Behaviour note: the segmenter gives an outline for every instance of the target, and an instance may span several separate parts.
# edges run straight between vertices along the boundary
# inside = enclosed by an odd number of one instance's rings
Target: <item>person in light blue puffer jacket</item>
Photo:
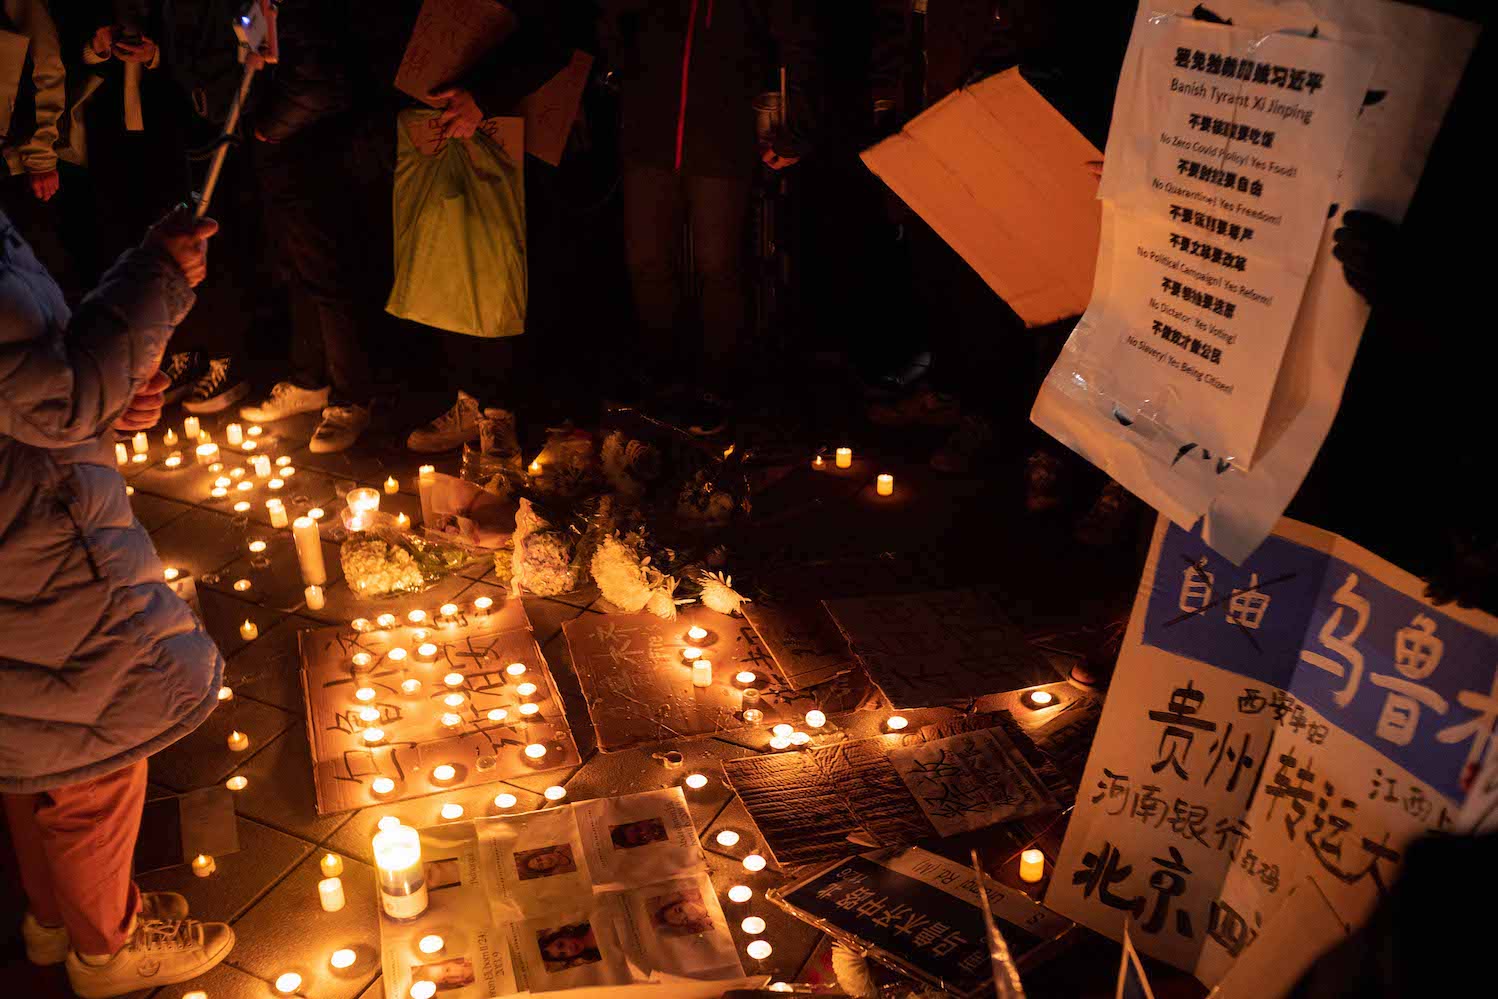
[[[158,368],[171,334],[195,300],[192,289],[206,275],[206,240],[217,227],[181,209],[151,228],[140,247],[125,252],[74,312],[7,217],[0,213],[0,786],[29,906],[23,929],[28,955],[38,964],[65,962],[78,996],[108,996],[192,978],[223,958],[234,940],[227,926],[189,921],[180,895],[139,893],[129,875],[146,783],[146,758],[192,731],[216,707],[223,657],[189,607],[167,585],[151,539],[134,517],[116,462],[113,430],[139,431],[158,422],[164,384]]]

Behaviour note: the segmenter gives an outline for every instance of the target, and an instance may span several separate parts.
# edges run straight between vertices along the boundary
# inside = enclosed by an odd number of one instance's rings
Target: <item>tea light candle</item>
[[[716,834],[716,842],[720,845],[726,847],[731,847],[737,844],[740,840],[740,834],[733,830],[725,829]]]
[[[397,526],[403,529],[409,528],[411,524],[410,519],[404,512],[397,513],[396,522]]]
[[[163,445],[168,448],[176,446],[179,442],[178,436],[172,428],[168,428],[163,435]]]
[[[258,638],[259,633],[257,624],[248,618],[241,625],[239,631],[241,638],[248,641]]]
[[[1048,691],[1038,689],[1029,691],[1021,697],[1022,702],[1032,709],[1039,709],[1053,705],[1056,700],[1055,695]]]
[[[283,501],[277,498],[273,498],[266,501],[266,505],[272,527],[277,528],[285,528],[288,524],[288,518]]]
[[[274,984],[276,991],[284,995],[291,995],[296,993],[302,985],[302,976],[294,972],[286,972],[277,977]]]
[[[269,456],[263,454],[259,454],[251,457],[251,465],[257,478],[266,479],[270,478],[272,468]]]
[[[506,670],[507,674],[513,677],[523,675],[527,670],[526,664],[519,662],[513,662],[507,665]]]
[[[266,541],[256,539],[248,543],[248,550],[252,553],[263,553],[267,547]]]
[[[392,475],[385,480],[383,486],[386,494],[394,494],[399,492],[399,481]]]
[[[200,465],[209,465],[219,460],[219,449],[217,445],[210,442],[209,443],[199,444],[195,449],[196,462]]]
[[[398,827],[402,824],[398,816],[392,815],[387,815],[381,817],[377,822],[377,831],[384,831]]]
[[[825,713],[819,710],[814,709],[807,712],[805,718],[806,724],[811,728],[819,728],[825,726],[827,719]]]
[[[537,458],[531,462],[528,467],[528,473],[532,476],[540,476],[543,472],[543,467]]]
[[[435,468],[431,465],[422,465],[418,471],[418,492],[423,513],[429,509],[430,492],[435,482]]]
[[[403,825],[395,825],[374,834],[372,846],[379,882],[383,912],[392,918],[403,921],[413,919],[425,912],[428,902],[428,891],[425,880],[420,837],[416,829]]]
[[[786,736],[774,736],[769,742],[770,747],[777,751],[784,751],[792,747],[791,739]]]
[[[191,868],[194,875],[199,878],[206,878],[215,872],[216,868],[216,863],[213,857],[199,853],[191,862]]]
[[[368,745],[376,745],[384,741],[385,733],[381,728],[375,727],[365,728],[362,734],[363,741]]]
[[[518,685],[516,689],[519,696],[524,697],[529,697],[537,693],[538,688],[536,684],[527,681]]]
[[[453,712],[445,712],[440,717],[441,724],[448,728],[454,728],[462,723],[462,716]]]
[[[437,990],[437,985],[431,981],[423,980],[413,982],[410,989],[410,999],[433,999]]]
[[[451,782],[456,776],[456,768],[450,764],[442,764],[433,768],[432,775],[434,781],[441,783]]]
[[[292,526],[293,535],[302,577],[306,585],[323,585],[327,583],[327,577],[319,531],[315,520],[308,516],[296,518]]]
[[[285,483],[282,478],[276,477],[278,478],[271,478],[266,484],[268,489],[272,491],[278,491],[284,488]]]
[[[559,785],[554,785],[545,789],[543,795],[546,800],[554,802],[561,800],[566,797],[566,792],[565,788]]]
[[[885,473],[877,475],[876,482],[876,494],[882,496],[889,496],[893,494],[894,480],[893,475]]]
[[[450,603],[442,605],[439,609],[439,618],[450,623],[455,623],[454,619],[457,617],[459,609],[456,604]]]
[[[227,737],[227,745],[230,750],[234,752],[241,752],[248,749],[250,742],[249,737],[244,733],[234,729]]]
[[[763,718],[763,713],[760,709],[752,708],[748,708],[743,711],[743,717],[746,724],[758,724]]]
[[[439,648],[434,643],[423,643],[417,647],[416,653],[418,661],[429,663],[434,662]]]
[[[344,970],[353,966],[357,960],[357,954],[353,949],[342,948],[334,951],[329,960],[330,966],[336,970]]]
[[[130,459],[129,452],[124,442],[118,442],[115,446],[115,451],[117,463],[121,465],[129,464]]]
[[[449,802],[443,805],[440,810],[440,817],[445,820],[451,821],[462,817],[464,810],[461,804]]]
[[[757,675],[750,671],[741,671],[735,675],[735,682],[746,687],[754,684],[757,679]]]
[[[741,691],[741,702],[743,707],[750,708],[756,706],[759,702],[761,698],[761,692],[757,687],[747,686]]]
[[[792,726],[786,723],[781,723],[774,725],[771,731],[774,736],[782,738],[788,738],[794,730]]]
[[[811,741],[811,736],[804,732],[796,731],[788,738],[793,746],[803,746],[807,744]]]
[[[318,886],[319,901],[324,912],[337,912],[343,908],[346,900],[340,877],[329,877],[319,881]]]
[[[517,804],[518,800],[515,795],[508,793],[500,793],[493,798],[493,803],[496,808],[503,809],[508,809],[513,807]]]
[[[702,649],[695,647],[688,647],[682,650],[682,657],[684,661],[691,663],[700,659],[703,654]]]
[[[344,866],[341,856],[331,853],[326,853],[320,860],[319,864],[320,870],[325,878],[339,877],[343,872]]]
[[[189,416],[184,419],[183,425],[185,438],[190,441],[197,440],[201,431],[199,418],[195,416]]]
[[[170,582],[175,581],[181,574],[179,569],[172,567],[165,567],[163,574],[165,581]]]
[[[1044,877],[1044,853],[1038,849],[1028,849],[1022,852],[1020,860],[1020,874],[1021,880],[1027,883],[1039,883]]]
[[[443,699],[444,704],[451,708],[456,708],[460,707],[464,704],[466,699],[463,693],[458,692],[454,692],[445,696]]]
[[[374,688],[366,686],[361,686],[355,690],[354,697],[358,702],[367,703],[373,701],[378,694]]]
[[[374,794],[378,796],[385,796],[391,794],[395,789],[395,781],[388,777],[381,776],[376,778],[372,781],[371,788]]]
[[[740,926],[746,934],[755,935],[762,933],[766,929],[766,924],[763,918],[756,916],[745,917]]]
[[[251,504],[247,501],[239,501],[234,504],[232,508],[236,513],[247,513],[251,508]]]
[[[891,731],[899,731],[905,729],[908,725],[908,719],[898,715],[892,715],[886,721],[886,727]]]
[[[366,514],[378,511],[380,502],[380,493],[374,489],[366,487],[349,490],[345,497],[349,511],[355,514]]]
[[[853,457],[852,449],[848,447],[838,447],[835,452],[835,463],[837,468],[851,468]]]
[[[409,677],[401,682],[400,687],[401,691],[407,695],[413,695],[420,691],[422,685],[419,679],[413,677]]]
[[[751,872],[757,872],[763,870],[766,866],[767,862],[765,858],[758,854],[749,854],[743,858],[742,864],[745,869]]]
[[[711,661],[700,659],[692,663],[692,682],[694,687],[705,688],[711,686],[713,678],[712,665]]]
[[[730,901],[741,904],[747,902],[751,899],[753,894],[752,889],[744,885],[735,885],[730,888],[727,894]]]
[[[825,469],[826,465],[825,458],[820,454],[818,454],[813,457],[811,464],[812,468],[816,471],[821,471]]]
[[[531,703],[524,703],[519,706],[519,711],[521,715],[529,717],[537,714],[540,710],[539,704]]]
[[[226,780],[225,785],[229,790],[237,792],[244,789],[248,783],[248,779],[241,775],[235,775]]]
[[[291,457],[287,455],[282,456],[277,458],[275,464],[279,467],[284,468],[291,465]]]
[[[245,592],[249,590],[253,587],[252,581],[247,578],[239,578],[233,584],[233,589],[238,592]]]
[[[182,460],[181,454],[174,452],[166,458],[164,463],[165,467],[173,469],[180,467]]]
[[[772,946],[769,942],[762,939],[758,939],[749,943],[746,949],[747,954],[752,958],[758,960],[762,960],[767,958],[772,954],[773,950]]]
[[[218,691],[217,697],[220,702],[232,700],[234,695],[231,687],[227,686],[221,686]]]
[[[239,446],[243,444],[244,440],[243,427],[237,423],[230,423],[225,428],[225,439],[227,443],[233,446]]]
[[[687,633],[688,639],[694,643],[699,643],[708,637],[709,632],[703,627],[694,625],[690,627]]]
[[[482,596],[474,599],[474,608],[477,615],[482,616],[488,616],[493,605],[493,599],[486,596]]]
[[[546,754],[547,750],[545,744],[534,743],[526,746],[524,750],[525,756],[532,761],[540,761]]]
[[[251,437],[259,437],[263,432],[263,427],[257,424],[251,424],[246,429],[246,434]]]
[[[376,619],[376,623],[379,628],[387,630],[394,627],[398,621],[394,614],[387,613],[382,613]]]
[[[444,676],[443,681],[446,686],[454,688],[463,686],[464,678],[463,674],[456,672],[449,672]]]
[[[708,779],[705,775],[694,773],[687,776],[684,782],[688,788],[694,789],[700,789],[706,786]]]
[[[439,952],[445,947],[445,941],[440,935],[434,934],[429,934],[421,938],[418,942],[418,950],[424,954],[434,954]]]
[[[135,434],[132,439],[133,449],[136,454],[143,454],[147,453],[149,446],[148,437],[144,430]]]
[[[143,464],[149,460],[149,456],[143,452],[132,456],[132,463]]]
[[[325,604],[325,596],[322,587],[318,585],[313,584],[307,586],[304,591],[304,595],[307,608],[311,610],[319,610],[324,608]]]
[[[503,708],[496,708],[488,711],[486,716],[489,721],[494,722],[503,722],[508,716],[508,711]]]

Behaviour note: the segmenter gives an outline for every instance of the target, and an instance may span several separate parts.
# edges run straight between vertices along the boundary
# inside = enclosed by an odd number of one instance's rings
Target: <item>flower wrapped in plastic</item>
[[[345,579],[353,592],[360,597],[371,598],[420,592],[449,576],[488,557],[487,552],[454,542],[430,539],[398,526],[395,519],[387,514],[368,513],[363,530],[352,531],[340,546],[340,559]]]
[[[508,570],[512,586],[516,591],[541,596],[555,596],[578,589],[586,577],[595,529],[601,532],[609,521],[609,503],[604,499],[595,500],[571,511],[557,512],[542,508],[528,498],[522,498],[519,503]]]

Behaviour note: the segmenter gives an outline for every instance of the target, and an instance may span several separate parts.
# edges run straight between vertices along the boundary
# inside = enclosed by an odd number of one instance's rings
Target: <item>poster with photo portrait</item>
[[[547,992],[591,986],[625,985],[634,979],[617,932],[617,920],[607,906],[602,909],[593,907],[568,909],[511,924],[512,942],[530,992]]]
[[[472,960],[464,955],[412,966],[410,972],[412,982],[432,982],[436,987],[438,994],[463,989],[476,983],[477,978]]]
[[[559,808],[475,822],[482,847],[480,856],[491,908],[495,922],[523,919],[586,904],[594,892],[588,861],[571,808]]]
[[[718,979],[740,975],[742,971],[726,918],[708,874],[700,873],[644,886],[625,893],[623,899],[627,921],[648,969],[685,977]]]
[[[634,887],[678,876],[684,871],[698,869],[706,862],[681,789],[674,787],[611,798],[589,800],[573,806],[595,886],[601,889],[614,890]]]

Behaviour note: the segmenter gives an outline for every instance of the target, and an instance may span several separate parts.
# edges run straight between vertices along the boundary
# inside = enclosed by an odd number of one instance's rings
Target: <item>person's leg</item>
[[[626,259],[632,287],[634,306],[644,350],[656,364],[663,364],[675,348],[683,296],[681,269],[685,207],[680,178],[666,169],[646,165],[625,163],[623,174],[623,204]]]
[[[745,280],[745,240],[751,182],[746,178],[687,177],[686,182],[692,233],[693,263],[698,283],[703,342],[703,377],[709,385],[730,385],[734,374],[751,361],[745,330],[748,320]]]
[[[6,794],[2,796],[21,883],[27,899],[28,912],[41,925],[49,929],[63,926],[62,912],[56,897],[51,871],[43,841],[43,833],[35,817],[42,794]]]

